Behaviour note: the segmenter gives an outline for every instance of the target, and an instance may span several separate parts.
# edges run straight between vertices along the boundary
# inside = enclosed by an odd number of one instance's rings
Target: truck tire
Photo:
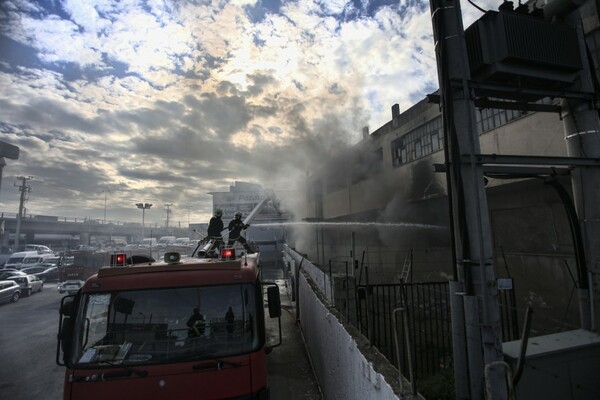
[[[10,302],[13,303],[17,302],[19,300],[20,296],[19,292],[15,292],[11,297]]]

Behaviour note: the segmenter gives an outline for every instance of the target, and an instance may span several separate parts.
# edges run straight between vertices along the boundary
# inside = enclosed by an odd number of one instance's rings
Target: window
[[[443,142],[442,119],[440,115],[401,137],[395,140],[391,143],[392,149],[392,161],[394,168],[413,160],[421,158],[430,154],[443,148]]]
[[[256,300],[257,296],[253,285],[247,284],[142,290],[85,294],[82,299],[82,305],[77,321],[73,363],[89,366],[108,366],[116,363],[133,365],[176,362],[186,358],[203,359],[249,353],[259,348],[261,344],[258,322],[260,315]]]
[[[491,109],[485,108],[476,113],[478,133],[481,134],[504,125],[509,122],[522,116],[523,112],[519,110]]]

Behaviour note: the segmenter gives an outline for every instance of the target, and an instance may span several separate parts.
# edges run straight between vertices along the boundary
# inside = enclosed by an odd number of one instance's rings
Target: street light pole
[[[107,190],[103,190],[104,194],[104,213],[103,224],[106,224],[106,220],[107,202]]]
[[[152,204],[150,203],[136,203],[137,208],[142,210],[142,240],[144,239],[144,235],[145,217],[145,211],[146,209],[150,209],[152,206]]]
[[[165,204],[166,212],[166,226],[167,230],[169,228],[169,224],[171,211],[170,207],[174,204],[170,203],[169,204]]]

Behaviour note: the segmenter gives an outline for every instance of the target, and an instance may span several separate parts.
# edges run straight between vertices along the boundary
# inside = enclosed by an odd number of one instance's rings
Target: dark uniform
[[[236,212],[235,217],[229,224],[228,227],[229,233],[228,246],[233,246],[236,240],[241,243],[247,251],[249,253],[253,253],[252,249],[248,246],[246,239],[241,235],[241,231],[247,229],[250,225],[244,223],[241,219],[242,214],[240,212]]]
[[[233,326],[235,318],[231,305],[228,309],[225,316],[226,325],[226,329],[228,333],[233,333]]]
[[[221,237],[221,232],[222,232],[224,228],[224,224],[221,218],[222,214],[221,210],[217,210],[214,216],[210,219],[208,228],[207,232],[208,236],[212,238],[216,238]]]
[[[205,319],[204,315],[200,314],[198,309],[196,307],[192,316],[188,320],[186,325],[188,326],[188,337],[198,337],[204,334],[205,328]]]
[[[207,238],[214,241],[214,243],[209,250],[209,251],[216,247],[216,248],[220,248],[223,243],[222,238],[221,232],[222,232],[224,228],[224,224],[221,218],[222,216],[222,210],[216,210],[215,215],[210,219],[208,228],[207,233]]]

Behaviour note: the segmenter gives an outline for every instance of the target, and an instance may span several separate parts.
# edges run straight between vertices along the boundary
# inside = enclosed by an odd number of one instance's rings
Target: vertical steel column
[[[581,326],[585,329],[595,329],[595,321],[600,315],[593,316],[591,311],[598,308],[591,304],[591,299],[599,296],[593,296],[590,291],[600,292],[600,247],[597,242],[600,238],[600,208],[597,203],[600,198],[600,169],[596,167],[578,167],[571,172],[573,197],[583,238],[587,269],[591,274],[592,282],[587,282],[588,276],[580,277],[578,290],[580,310]],[[562,117],[568,156],[573,157],[600,158],[600,107],[599,102],[564,99],[562,105]],[[593,83],[589,60],[585,48],[585,41],[581,25],[581,18],[578,7],[572,11],[568,11],[562,16],[567,23],[577,27],[583,68],[581,75],[581,84],[580,91],[586,93],[594,93],[595,89]],[[553,1],[554,4],[570,2]]]
[[[466,294],[478,303],[465,308],[466,331],[477,336],[470,339],[463,348],[455,348],[455,354],[465,352],[467,356],[471,391],[469,399],[483,399],[485,395],[483,378],[486,365],[502,361],[501,329],[498,302],[497,285],[493,265],[493,248],[482,167],[476,163],[475,155],[480,153],[479,137],[476,127],[476,115],[469,85],[470,73],[460,4],[459,0],[430,0],[443,117],[447,148],[446,155],[447,170],[452,208],[453,231],[457,264],[458,280],[464,284]],[[492,400],[507,398],[506,373],[505,369],[495,368],[489,374]],[[453,319],[458,318],[460,311],[452,309]],[[462,156],[468,156],[469,162],[461,163]],[[461,377],[466,371],[456,371]],[[456,369],[465,366],[455,365]],[[451,298],[457,294],[451,292]]]

